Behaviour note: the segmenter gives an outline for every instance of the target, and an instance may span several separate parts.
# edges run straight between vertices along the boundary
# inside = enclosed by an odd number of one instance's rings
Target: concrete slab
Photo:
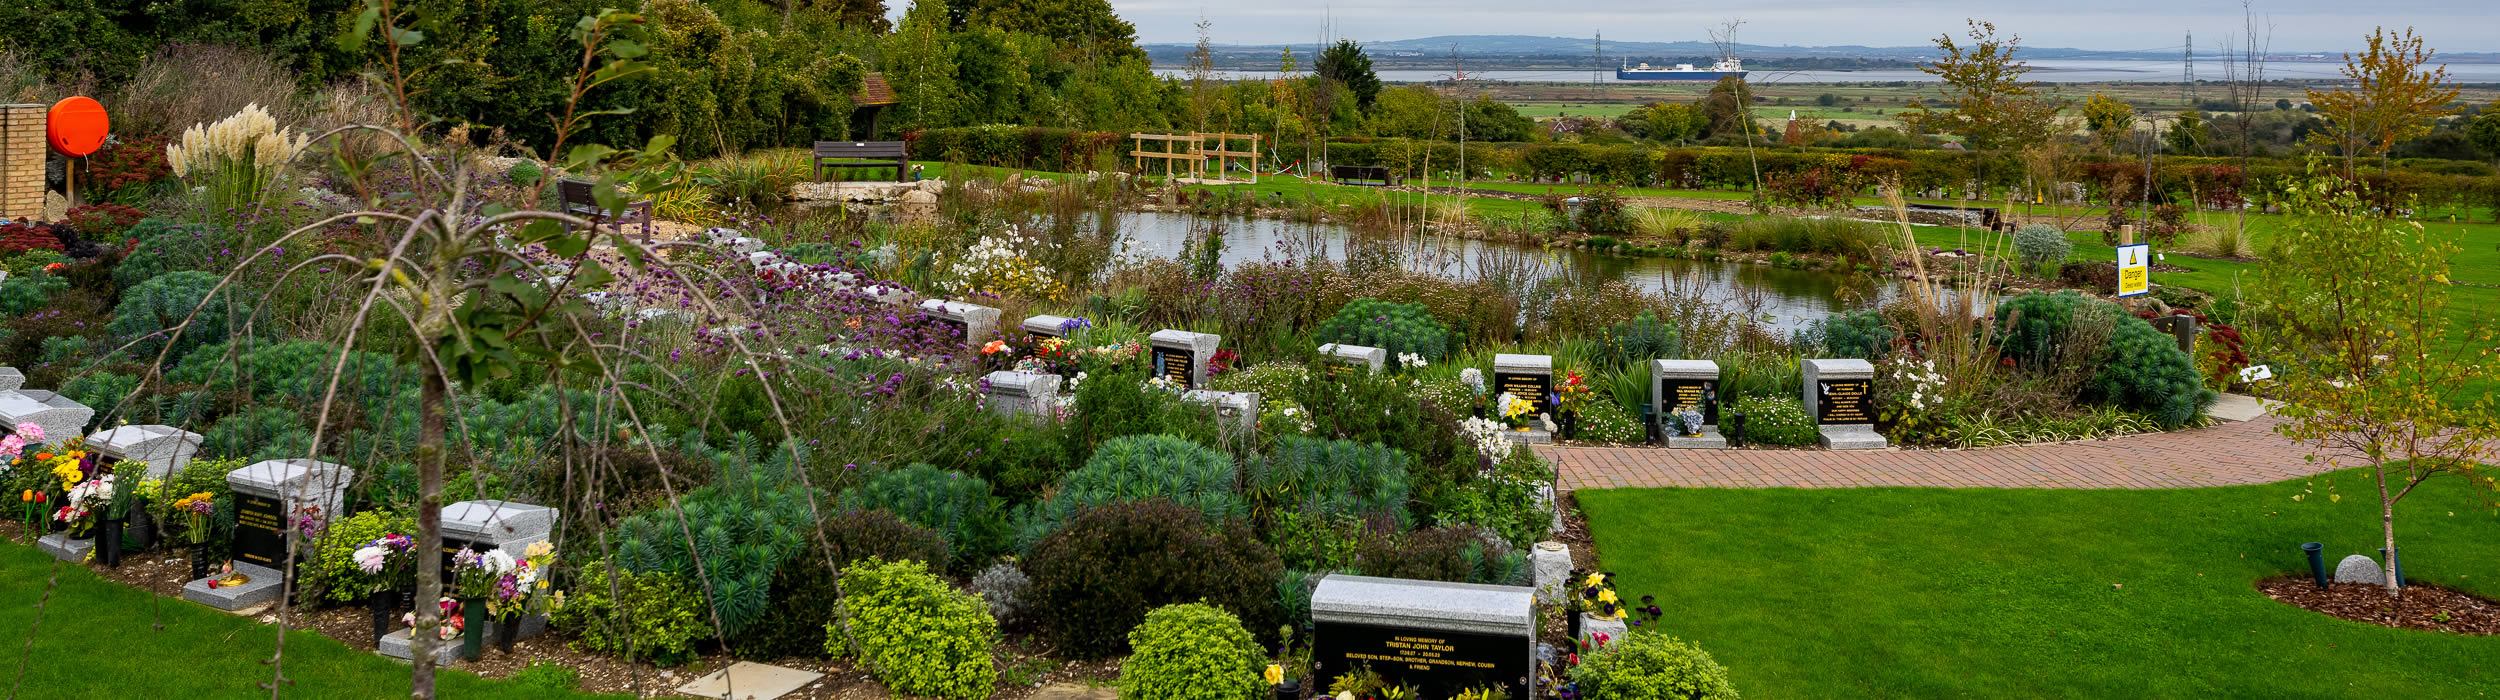
[[[1678,449],[1725,449],[1729,446],[1717,426],[1705,425],[1700,435],[1690,437],[1679,435],[1668,435],[1667,440],[1668,447]]]
[[[677,692],[697,697],[731,700],[771,700],[798,690],[824,676],[820,673],[750,662],[740,662],[720,671],[705,675],[692,682],[677,688]]]
[[[2205,412],[2208,416],[2229,421],[2242,422],[2256,419],[2270,413],[2280,402],[2258,398],[2246,395],[2223,393],[2215,404]]]

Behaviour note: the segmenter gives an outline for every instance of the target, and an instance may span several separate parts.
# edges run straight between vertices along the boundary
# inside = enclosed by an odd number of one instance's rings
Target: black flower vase
[[[208,547],[206,543],[194,543],[189,546],[189,553],[188,557],[191,570],[191,580],[197,580],[207,578],[209,574]]]
[[[477,661],[482,657],[484,637],[486,633],[484,626],[487,622],[486,599],[482,597],[460,598],[464,623],[461,646],[461,657],[469,661]]]
[[[1578,610],[1567,610],[1566,617],[1567,636],[1571,643],[1576,647],[1581,636],[1582,616]]]
[[[144,507],[144,500],[133,508],[124,530],[124,548],[128,551],[148,551],[155,543],[153,518]]]
[[[406,613],[412,613],[417,611],[416,604],[417,604],[416,587],[413,582],[404,582],[395,588],[399,599],[399,612]]]
[[[522,618],[518,615],[509,619],[497,620],[495,624],[495,643],[498,650],[506,654],[512,653],[517,637],[517,631],[521,625]]]
[[[1577,433],[1577,412],[1565,412],[1560,414],[1559,426],[1564,439],[1576,439]]]
[[[100,520],[95,546],[98,562],[107,567],[117,567],[121,564],[123,519],[105,518]]]
[[[382,639],[396,629],[396,624],[403,611],[399,592],[393,588],[371,592],[368,598],[369,611],[372,617],[374,643],[378,648]]]

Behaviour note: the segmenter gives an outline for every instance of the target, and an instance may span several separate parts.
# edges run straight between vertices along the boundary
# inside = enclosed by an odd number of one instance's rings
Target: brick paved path
[[[1876,451],[1769,450],[1709,450],[1649,448],[1537,446],[1537,452],[1558,465],[1560,489],[1634,487],[1789,487],[1818,488],[1884,486],[2052,488],[2169,488],[2268,483],[2326,471],[2326,461],[2306,462],[2307,449],[2272,432],[2279,419],[2265,417],[2193,430],[2122,437],[2106,440],[1967,450],[1896,449]]]

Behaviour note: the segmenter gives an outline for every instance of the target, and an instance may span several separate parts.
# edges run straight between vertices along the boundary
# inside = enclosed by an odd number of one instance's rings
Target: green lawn
[[[35,626],[36,604],[43,597],[54,560],[33,547],[10,541],[0,549],[0,648],[6,651],[5,674],[14,677],[30,631],[37,637],[15,698],[222,698],[269,697],[257,684],[270,680],[269,659],[276,641],[276,627],[177,599],[155,599],[150,593],[101,578],[79,566],[59,566],[60,583]],[[291,698],[406,698],[411,678],[407,664],[346,646],[316,633],[299,631],[288,635],[285,651],[285,675],[294,682],[282,695]],[[481,679],[467,672],[445,671],[438,676],[443,698],[566,698],[587,696]]]
[[[1698,642],[1729,668],[1738,690],[1753,698],[1889,697],[2474,697],[2500,693],[2500,638],[2389,629],[2322,616],[2272,601],[2253,589],[2255,580],[2306,570],[2299,543],[2324,541],[2330,562],[2353,553],[2375,553],[2379,524],[2373,499],[2356,471],[2337,476],[2342,502],[2329,502],[2324,478],[2260,486],[2182,490],[1776,489],[1625,489],[1576,492],[1604,560],[1629,598],[1653,593],[1666,614],[1660,630]],[[2464,482],[2431,482],[2398,507],[2408,576],[2485,595],[2500,594],[2500,557],[2492,556],[2500,519]]]

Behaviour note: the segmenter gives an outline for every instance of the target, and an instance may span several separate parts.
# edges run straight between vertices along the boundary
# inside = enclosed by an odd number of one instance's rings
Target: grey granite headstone
[[[1002,415],[1048,415],[1053,411],[1062,378],[1054,374],[1023,373],[1010,371],[996,371],[985,376],[988,385],[988,400],[991,410]]]
[[[389,657],[402,660],[412,660],[413,654],[411,635],[413,628],[401,628],[382,637],[378,642],[377,653]],[[515,639],[526,639],[545,633],[548,620],[543,616],[533,616],[522,617],[518,622],[519,626],[515,633]],[[457,660],[463,642],[460,638],[438,642],[435,648],[436,663],[440,665],[448,665]],[[496,630],[504,623],[490,619],[483,627],[482,633],[486,635],[483,639],[491,641],[495,638]]]
[[[1071,326],[1081,322],[1076,319],[1062,316],[1045,314],[1025,318],[1019,326],[1030,335],[1053,337],[1068,337],[1072,330]]]
[[[1720,373],[1718,365],[1710,360],[1657,359],[1651,362],[1652,414],[1658,422],[1670,448],[1724,449],[1728,444],[1718,431],[1718,384]],[[1677,409],[1687,407],[1702,413],[1704,424],[1698,436],[1688,436],[1676,430],[1672,416]]]
[[[58,443],[83,434],[94,413],[93,409],[54,392],[37,390],[0,391],[0,431],[13,432],[17,425],[30,422],[40,427],[45,435],[45,442]]]
[[[1802,401],[1805,411],[1818,425],[1819,441],[1825,448],[1834,450],[1881,449],[1888,446],[1888,442],[1873,430],[1874,413],[1872,387],[1874,368],[1864,359],[1843,358],[1839,359],[1808,359],[1801,361],[1802,385]]]
[[[0,391],[13,390],[19,389],[24,384],[24,376],[21,371],[13,367],[0,366]],[[0,280],[5,280],[5,272],[0,272]]]
[[[918,308],[923,312],[937,318],[955,328],[963,335],[963,341],[966,345],[976,347],[992,338],[997,333],[997,324],[1002,313],[999,309],[962,302],[934,299],[921,301]]]
[[[1320,346],[1319,351],[1329,359],[1341,367],[1366,367],[1369,371],[1377,373],[1386,366],[1388,359],[1388,350],[1381,348],[1330,343]]]
[[[1552,400],[1553,384],[1553,365],[1551,355],[1497,354],[1494,359],[1492,393],[1509,393],[1517,398],[1535,403],[1540,413],[1552,413],[1556,408]]]
[[[2384,571],[2375,560],[2369,556],[2356,554],[2345,557],[2338,563],[2333,578],[2333,583],[2359,583],[2373,585],[2385,585]]]
[[[441,513],[442,531],[447,551],[456,551],[460,545],[482,545],[479,549],[500,549],[517,557],[530,545],[549,540],[560,513],[558,509],[532,504],[495,500],[475,500],[454,503],[444,507]]]
[[[1314,677],[1334,678],[1363,663],[1395,682],[1421,685],[1426,697],[1449,697],[1466,688],[1489,686],[1506,689],[1512,698],[1530,697],[1525,681],[1533,674],[1536,636],[1534,588],[1425,581],[1332,574],[1323,578],[1312,597]]]
[[[1184,400],[1207,405],[1215,410],[1219,424],[1244,433],[1255,431],[1261,412],[1261,394],[1257,392],[1239,392],[1200,390],[1193,390],[1183,393]]]
[[[1207,385],[1209,361],[1220,345],[1221,335],[1166,329],[1153,333],[1150,338],[1153,357],[1150,369],[1153,375],[1163,377],[1181,385],[1185,389],[1203,388]]]
[[[77,564],[84,562],[88,553],[94,547],[96,539],[92,536],[85,538],[71,539],[66,531],[50,533],[38,539],[39,549],[62,561]]]
[[[294,528],[294,516],[304,507],[316,508],[326,518],[339,517],[344,491],[354,479],[353,469],[340,465],[308,459],[262,461],[230,472],[227,481],[238,504],[233,547],[235,572],[251,579],[242,585],[210,587],[222,577],[215,575],[186,583],[183,598],[231,612],[276,600],[281,593],[287,540]]]
[[[1540,444],[1550,444],[1552,440],[1552,432],[1539,427],[1532,427],[1525,429],[1518,429],[1504,428],[1500,434],[1506,439],[1514,443],[1531,445]]]
[[[87,438],[87,445],[105,457],[146,463],[149,478],[161,478],[180,471],[194,455],[204,440],[203,436],[166,425],[127,425],[95,433]]]

